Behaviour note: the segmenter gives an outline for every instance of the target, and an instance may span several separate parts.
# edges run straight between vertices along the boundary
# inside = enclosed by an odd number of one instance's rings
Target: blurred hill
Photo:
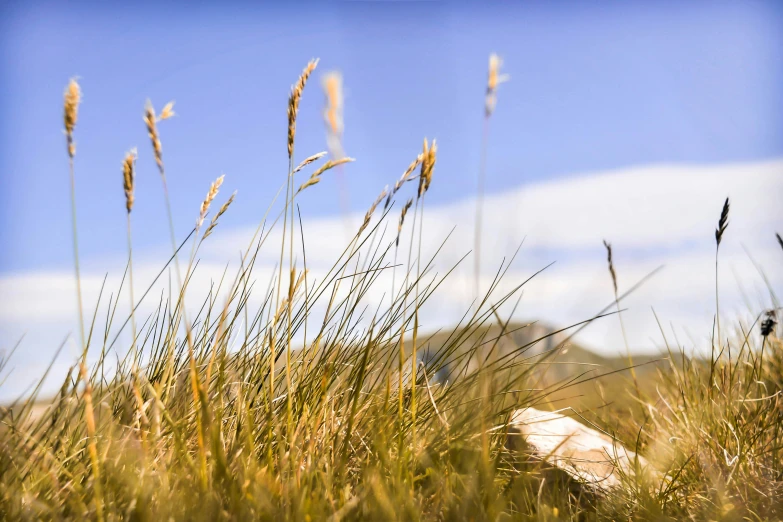
[[[453,351],[452,359],[460,360],[457,364],[450,364],[432,378],[442,382],[460,374],[453,366],[468,364],[467,372],[478,368],[478,357],[464,364],[458,354],[463,354],[475,347],[475,354],[484,353],[488,361],[495,357],[510,362],[516,351],[515,362],[520,364],[520,371],[529,371],[528,384],[549,392],[537,408],[552,410],[567,407],[579,409],[592,409],[599,408],[624,409],[633,404],[636,385],[633,380],[628,357],[624,355],[603,356],[567,338],[573,330],[559,332],[551,326],[538,322],[514,322],[503,328],[496,323],[468,332],[461,330],[443,331],[421,337],[419,351],[423,360],[431,360],[444,350]],[[669,364],[667,354],[631,356],[639,389],[643,393],[654,393],[660,370],[666,369]],[[410,353],[413,344],[406,341],[406,353]]]

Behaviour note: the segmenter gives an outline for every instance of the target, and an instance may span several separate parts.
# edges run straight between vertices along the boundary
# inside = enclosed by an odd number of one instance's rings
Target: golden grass
[[[318,59],[313,59],[306,65],[297,82],[292,88],[288,103],[288,156],[292,159],[296,128],[296,120],[298,112],[300,100],[306,83],[309,77],[318,65]]]
[[[432,275],[431,263],[421,257],[425,201],[437,159],[437,143],[424,140],[422,152],[390,189],[385,189],[370,207],[363,222],[333,266],[308,283],[307,259],[294,260],[294,174],[324,156],[316,153],[292,168],[297,103],[289,99],[290,150],[285,206],[270,224],[265,218],[244,253],[235,278],[227,283],[225,303],[211,292],[194,318],[186,316],[186,290],[199,248],[235,199],[233,194],[214,216],[199,242],[196,233],[188,266],[177,287],[141,325],[137,351],[130,229],[136,154],[126,154],[123,164],[133,338],[130,350],[107,342],[109,334],[123,332],[109,313],[102,343],[82,334],[82,353],[51,405],[37,420],[30,417],[37,395],[37,388],[19,410],[0,410],[0,518],[12,520],[385,520],[780,520],[783,490],[782,345],[776,334],[776,310],[764,310],[753,324],[723,339],[738,352],[706,361],[686,357],[682,346],[672,347],[655,380],[648,378],[643,391],[612,390],[610,395],[628,395],[629,407],[608,404],[575,414],[588,417],[609,432],[617,428],[634,451],[645,456],[659,474],[635,470],[604,498],[583,498],[574,484],[554,480],[548,470],[507,446],[510,419],[520,408],[539,407],[557,393],[559,400],[596,380],[582,372],[551,380],[543,378],[557,361],[568,338],[549,352],[530,351],[550,335],[521,340],[513,334],[531,325],[510,327],[498,311],[512,304],[523,284],[504,294],[497,288],[509,265],[500,266],[498,280],[457,328],[421,340],[419,311],[449,276]],[[405,279],[398,288],[393,277],[389,305],[369,310],[363,298],[390,265],[388,257],[398,240],[416,198]],[[253,269],[271,231],[284,215],[278,279],[272,278],[258,306],[250,298],[256,282]],[[372,217],[383,199],[387,209],[419,166],[419,183],[401,209],[394,240],[384,236],[384,217],[374,224]],[[144,113],[153,153],[166,187],[157,123],[174,115],[171,103],[157,117],[150,104]],[[64,99],[67,140],[72,144],[80,93]],[[199,209],[197,228],[202,226],[223,182],[222,176],[213,182]],[[317,322],[313,338],[292,351],[292,339],[309,321]],[[320,166],[300,189],[315,185],[325,171],[353,159],[333,159]],[[79,283],[72,150],[69,146],[76,274]],[[605,244],[616,299],[601,314],[621,301],[610,244]],[[86,363],[91,343],[101,348],[93,370]],[[170,214],[173,254],[168,263],[177,263],[178,243]],[[292,90],[300,96],[314,60]],[[718,226],[722,237],[728,222],[728,201]],[[327,304],[323,319],[312,317],[316,304]],[[117,353],[116,368],[107,373],[102,368]],[[285,246],[290,264],[283,278]],[[275,369],[285,362],[285,380]]]

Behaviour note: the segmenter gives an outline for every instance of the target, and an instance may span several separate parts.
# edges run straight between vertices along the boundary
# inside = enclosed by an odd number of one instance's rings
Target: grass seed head
[[[766,311],[764,320],[761,324],[761,333],[764,338],[768,337],[774,330],[777,324],[776,315],[776,311],[773,309]]]
[[[602,241],[607,251],[607,258],[608,266],[612,280],[615,294],[616,294],[618,290],[616,272],[613,264],[612,245],[605,240]]]
[[[64,93],[64,125],[67,138],[68,154],[72,159],[75,155],[75,146],[73,142],[73,133],[78,117],[78,110],[81,99],[81,90],[79,85],[74,77],[69,82]]]
[[[414,161],[410,164],[396,183],[393,189],[389,194],[385,203],[384,210],[385,210],[390,206],[392,198],[400,189],[404,184],[404,183],[413,179],[411,176],[414,171],[421,163],[423,158],[423,154],[419,154]]]
[[[723,235],[728,225],[728,219],[730,203],[729,202],[729,198],[726,198],[722,210],[721,215],[719,219],[718,226],[715,231],[716,245],[716,249],[720,245]]]
[[[201,205],[200,210],[199,218],[197,222],[197,228],[201,226],[206,215],[212,202],[217,195],[222,184],[224,179],[224,175],[220,175],[211,185],[207,195]]]
[[[163,170],[162,153],[162,148],[156,124],[157,118],[151,101],[147,100],[144,113],[144,120],[153,149],[155,160],[159,170]]]
[[[298,112],[298,108],[305,85],[309,77],[315,69],[319,59],[313,59],[306,65],[297,82],[292,88],[288,104],[288,150],[289,160],[293,156],[293,148],[296,130],[296,120]]]
[[[218,212],[213,218],[209,226],[203,235],[202,240],[207,238],[212,232],[215,227],[217,226],[219,218],[225,213],[233,202],[236,195],[236,190],[225,203],[221,207]]]
[[[313,155],[309,157],[304,160],[295,168],[293,172],[294,174],[300,171],[305,167],[321,158],[328,153],[324,151]]]
[[[437,149],[436,141],[434,139],[429,146],[426,138],[424,139],[420,173],[419,180],[419,184],[418,197],[421,197],[425,194],[429,187],[431,182],[434,165],[436,161]]]
[[[339,159],[326,161],[326,163],[317,169],[305,183],[301,185],[297,192],[300,192],[310,186],[314,185],[320,182],[320,177],[324,172],[342,164],[355,161],[354,158],[345,157]]]
[[[126,155],[123,162],[123,184],[125,195],[127,212],[131,213],[134,202],[135,174],[135,165],[137,157],[137,150],[134,148],[129,151]]]
[[[411,198],[406,203],[404,207],[402,208],[399,220],[397,238],[396,236],[395,246],[399,246],[399,242],[402,228],[404,223],[405,218],[408,211],[412,205],[413,201]]]
[[[359,230],[359,235],[363,232],[369,224],[374,213],[378,205],[387,195],[388,191],[388,186],[383,190],[370,207],[365,215],[363,223]]]
[[[509,80],[508,75],[500,75],[500,69],[502,65],[502,60],[496,53],[491,53],[489,59],[489,65],[487,85],[485,100],[485,113],[488,118],[493,113],[496,105],[497,97],[497,88],[499,84]]]
[[[161,112],[158,116],[158,121],[166,120],[176,115],[174,111],[173,112],[174,101],[171,101],[165,105]]]

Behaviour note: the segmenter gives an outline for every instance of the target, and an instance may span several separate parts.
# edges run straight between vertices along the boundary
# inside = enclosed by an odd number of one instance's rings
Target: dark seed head
[[[602,241],[607,251],[607,256],[608,266],[612,280],[615,293],[617,293],[617,279],[616,274],[613,263],[612,250],[611,244],[605,240]]]
[[[715,233],[716,243],[716,247],[719,247],[724,233],[728,225],[729,203],[729,198],[726,198],[725,202],[723,206],[720,218]]]
[[[761,325],[761,332],[762,336],[766,338],[768,336],[773,332],[777,323],[776,318],[776,314],[775,310],[768,310],[765,314],[765,318]]]

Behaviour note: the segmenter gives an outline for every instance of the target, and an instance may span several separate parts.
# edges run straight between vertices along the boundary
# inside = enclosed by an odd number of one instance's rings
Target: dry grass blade
[[[96,427],[93,396],[93,388],[91,384],[85,361],[81,360],[79,365],[80,371],[80,377],[84,383],[84,391],[82,396],[84,403],[84,415],[88,438],[88,452],[92,468],[92,472],[94,483],[96,513],[98,520],[103,520],[103,506],[101,490],[101,479],[100,462],[97,448],[96,437]]]
[[[207,195],[201,205],[200,210],[199,218],[197,221],[197,229],[201,226],[206,215],[212,202],[217,195],[222,184],[224,179],[224,175],[221,175],[212,183],[209,190]]]
[[[293,155],[293,148],[296,130],[296,120],[300,101],[306,83],[309,77],[315,69],[319,59],[315,59],[310,61],[304,69],[297,82],[292,88],[291,94],[289,98],[288,107],[288,155],[290,159]]]
[[[775,234],[775,235],[779,245],[780,245],[783,250],[783,237],[778,233]]]
[[[137,152],[135,148],[127,153],[123,161],[123,184],[126,201],[126,208],[128,213],[131,213],[134,202],[135,165],[137,157]]]

